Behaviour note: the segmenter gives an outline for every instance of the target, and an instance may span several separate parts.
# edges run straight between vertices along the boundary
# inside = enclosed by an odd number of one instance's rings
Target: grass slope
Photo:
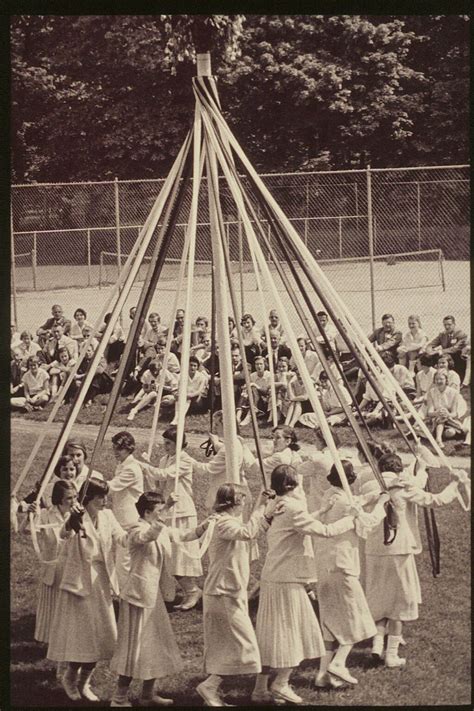
[[[404,634],[409,646],[401,653],[409,658],[407,666],[403,671],[390,671],[372,665],[367,644],[358,645],[351,654],[349,664],[359,683],[356,687],[335,691],[316,691],[311,684],[317,662],[309,661],[302,664],[293,677],[294,686],[308,704],[339,706],[381,706],[452,705],[468,704],[470,700],[470,553],[469,516],[454,504],[436,512],[442,547],[442,575],[436,580],[432,577],[428,552],[424,551],[417,559],[423,595],[420,619],[406,625]],[[11,704],[16,707],[72,707],[55,677],[54,665],[45,659],[45,647],[33,641],[38,565],[28,532],[11,537]],[[160,687],[173,697],[177,706],[202,705],[194,689],[202,678],[202,611],[198,609],[186,613],[172,612],[170,617],[186,667],[179,677],[165,678]],[[34,443],[34,435],[12,437],[12,483],[16,480]],[[248,705],[253,678],[241,677],[226,684],[229,702],[238,705]],[[92,683],[106,705],[112,692],[114,681],[106,663],[99,663]],[[20,494],[27,494],[44,467],[54,440],[48,436],[31,473]],[[106,443],[97,467],[107,478],[111,477],[115,466],[109,441]],[[194,492],[199,518],[203,517],[207,478],[194,478]],[[265,552],[265,540],[260,540],[261,559],[252,563],[252,581],[258,579]],[[438,492],[447,482],[447,477],[441,474],[431,487]],[[259,481],[255,479],[249,483],[254,494],[258,493]],[[203,459],[202,450],[189,450],[194,457]],[[138,693],[137,685],[133,684],[132,691]],[[251,612],[254,619],[256,611],[252,606]]]

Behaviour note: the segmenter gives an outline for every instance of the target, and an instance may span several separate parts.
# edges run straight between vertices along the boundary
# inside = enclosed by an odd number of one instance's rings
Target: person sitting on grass
[[[277,422],[280,422],[281,419],[287,415],[289,409],[290,403],[288,387],[290,380],[295,377],[294,372],[289,370],[289,358],[283,357],[278,362],[275,373],[275,391],[277,415]],[[273,407],[271,395],[269,405],[269,422],[271,419],[271,415]]]
[[[466,361],[466,365],[464,378],[462,384],[463,387],[467,387],[470,385],[471,373],[471,350],[470,337],[469,337],[466,344],[461,352],[461,357]]]
[[[60,347],[57,352],[58,356],[58,360],[53,361],[50,365],[49,369],[51,396],[52,401],[54,401],[58,393],[58,389],[66,382],[76,362],[76,359],[70,357],[70,353],[66,347]]]
[[[251,391],[250,395],[253,399],[254,404],[258,414],[264,416],[268,416],[268,411],[271,389],[271,373],[265,368],[266,364],[265,360],[262,356],[258,356],[254,361],[255,371],[250,373],[250,383]],[[250,414],[249,395],[245,386],[242,388],[240,406],[236,409],[237,421],[243,426],[250,424],[251,415]]]
[[[104,358],[108,364],[117,364],[125,348],[124,333],[119,321],[117,321],[114,326],[106,347],[104,353]],[[110,312],[104,315],[104,324],[99,329],[97,335],[99,339],[101,339],[107,327],[112,315]]]
[[[403,336],[402,341],[397,350],[398,359],[398,363],[406,367],[412,372],[415,372],[416,365],[418,356],[428,341],[428,338],[422,329],[420,317],[416,315],[412,315],[408,317],[408,332]]]
[[[415,406],[420,407],[426,402],[426,397],[429,390],[433,383],[434,376],[437,372],[435,368],[431,366],[431,357],[425,354],[420,354],[418,361],[418,370],[415,376],[416,391],[416,395],[413,402]]]
[[[73,315],[74,319],[74,323],[71,325],[70,336],[72,338],[78,343],[79,349],[84,340],[84,327],[88,327],[92,329],[92,325],[87,322],[87,314],[85,310],[81,308],[77,308]]]
[[[199,370],[200,363],[196,357],[191,356],[189,360],[189,366],[188,373],[186,394],[185,415],[189,412],[191,414],[202,413],[206,407],[208,387],[209,378],[205,372]],[[168,399],[174,396],[175,402],[175,413],[171,424],[176,426],[178,417],[177,406],[179,394],[178,388],[173,395],[166,396]],[[180,377],[184,377],[183,373]]]
[[[361,411],[367,413],[366,420],[367,424],[372,424],[376,422],[382,422],[383,425],[388,426],[388,414],[385,410],[383,404],[379,399],[377,394],[371,384],[367,383],[363,398],[360,404]],[[414,376],[406,367],[396,363],[394,357],[389,353],[383,353],[382,359],[399,385],[410,400],[414,399],[416,395]],[[385,384],[379,387],[386,400],[390,402],[396,397],[395,389],[393,384],[385,379]]]
[[[427,423],[432,429],[433,433],[440,448],[444,448],[443,438],[449,439],[459,436],[465,436],[469,434],[467,427],[470,423],[470,419],[464,426],[463,419],[466,416],[467,406],[465,401],[460,392],[448,385],[448,377],[446,372],[438,371],[434,377],[433,385],[428,392],[426,406],[426,419]]]
[[[141,381],[142,387],[132,401],[132,407],[127,417],[127,421],[133,421],[138,412],[145,408],[156,400],[160,377],[162,377],[162,363],[159,361],[153,361],[149,364],[149,368],[143,374]],[[163,396],[167,399],[163,402],[166,404],[173,402],[177,392],[179,376],[173,374],[166,370],[164,376]],[[173,398],[170,402],[169,398]]]
[[[26,410],[28,412],[41,409],[48,403],[50,396],[49,375],[44,369],[40,368],[39,358],[36,356],[31,356],[28,360],[27,366],[29,370],[22,376],[22,381],[24,389],[24,397],[13,397],[10,401],[12,407]]]
[[[22,357],[23,364],[26,366],[29,357],[38,355],[41,350],[41,348],[38,343],[34,342],[32,334],[26,330],[20,334],[20,342],[17,347],[16,351],[17,350],[21,353]]]
[[[462,351],[465,346],[467,341],[467,334],[456,326],[455,316],[448,315],[443,318],[444,331],[439,334],[425,346],[424,352],[432,358],[432,364],[434,366],[440,354],[443,355],[449,354],[453,358],[455,370],[459,375],[461,379],[464,377],[465,367],[465,362],[461,356]]]
[[[27,370],[26,365],[23,365],[23,358],[22,354],[19,350],[15,350],[13,354],[13,358],[10,363],[10,397],[20,397],[24,396],[24,388],[22,379]]]
[[[454,362],[452,358],[448,353],[444,355],[440,355],[436,363],[435,368],[437,372],[446,372],[448,379],[448,386],[453,388],[459,392],[461,387],[461,382],[460,378],[458,374],[454,369]]]
[[[295,367],[294,372],[294,377],[289,380],[288,385],[288,393],[289,405],[285,420],[285,425],[293,428],[299,420],[300,416],[304,413],[311,411],[312,407],[309,399],[309,395],[307,391],[300,372]]]
[[[321,362],[315,351],[310,349],[307,344],[304,336],[297,337],[297,343],[300,351],[303,356],[309,374],[313,379],[317,379],[322,368]],[[290,368],[295,371],[297,368],[294,354],[290,359]]]
[[[62,326],[64,330],[64,334],[68,335],[71,328],[71,321],[65,318],[63,312],[62,305],[56,304],[51,307],[52,316],[46,320],[44,324],[38,328],[36,334],[38,337],[38,341],[41,347],[43,346],[46,338],[48,338],[53,327],[58,324]]]

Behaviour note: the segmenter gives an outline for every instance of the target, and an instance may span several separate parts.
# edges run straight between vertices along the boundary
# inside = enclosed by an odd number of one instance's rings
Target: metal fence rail
[[[385,277],[381,277],[377,256],[398,253],[412,253],[411,262],[423,261],[422,251],[440,250],[447,261],[463,263],[456,289],[467,291],[465,263],[469,258],[469,165],[458,166],[353,170],[305,173],[265,174],[262,178],[312,253],[320,260],[369,259],[367,269],[352,272],[346,268],[347,282],[342,284],[342,292],[359,292],[354,308],[364,313],[369,309],[371,322],[376,321],[384,309],[384,293],[388,288]],[[30,312],[40,308],[38,299],[28,295],[33,291],[55,300],[53,292],[61,290],[75,292],[71,297],[74,304],[88,297],[82,289],[97,290],[101,281],[100,256],[109,252],[116,256],[116,272],[131,249],[163,183],[162,179],[56,184],[12,185],[12,284],[16,285],[12,300],[30,301]],[[249,257],[237,212],[227,187],[222,182],[221,193],[230,257],[236,264]],[[211,259],[207,204],[207,186],[203,180],[195,258],[204,261]],[[181,258],[189,201],[188,195],[170,247],[170,260]],[[431,275],[426,264],[419,271],[420,290]],[[416,265],[409,268],[411,283],[416,279]],[[35,314],[38,323],[44,320],[44,308],[41,304],[41,313]],[[204,297],[195,307],[201,312],[206,306]],[[391,292],[390,298],[403,302],[402,298]],[[448,287],[444,299],[449,301],[449,277],[447,273]],[[358,279],[364,280],[363,286],[352,283]],[[400,292],[404,289],[403,276],[400,281]],[[272,239],[270,227],[267,236]]]

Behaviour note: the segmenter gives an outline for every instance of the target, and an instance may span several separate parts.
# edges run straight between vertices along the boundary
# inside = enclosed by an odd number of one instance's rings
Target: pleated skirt
[[[84,597],[79,596],[64,590],[59,591],[56,607],[51,629],[47,654],[47,658],[54,661],[85,662],[95,662],[112,658],[117,637],[117,630],[110,591],[110,585],[108,575],[104,564],[100,562],[92,562],[92,580],[91,593]]]
[[[248,614],[248,603],[246,599],[204,594],[203,601],[204,649],[204,670],[207,674],[228,675],[255,674],[261,671],[260,655],[256,635]]]
[[[55,585],[49,586],[40,582],[38,593],[38,600],[37,605],[34,638],[37,642],[49,643],[50,632],[59,593],[59,588]]]
[[[341,570],[329,572],[319,571],[317,588],[321,628],[324,640],[331,641],[335,640],[341,645],[354,644],[372,637],[376,634],[376,627],[360,582],[356,576],[348,575]]]
[[[202,567],[201,560],[199,556],[199,542],[197,540],[181,543],[171,542],[171,562],[169,567],[169,571],[172,575],[196,577],[202,576],[203,572]],[[198,525],[197,516],[177,517],[175,523],[175,527],[179,530],[193,528]]]
[[[409,621],[418,619],[418,606],[421,602],[421,589],[414,556],[413,554],[379,556],[366,555],[366,597],[373,619],[377,621],[386,618],[403,621]]]
[[[162,596],[158,590],[156,603],[154,608],[140,608],[121,599],[120,604],[117,646],[109,667],[118,674],[132,677],[136,679],[143,680],[158,678],[180,672],[183,668],[183,664]]]
[[[271,583],[261,581],[259,604],[256,623],[256,634],[260,650],[262,666],[269,666],[276,669],[281,668],[296,667],[305,659],[319,658],[325,654],[325,648],[319,624],[303,584],[297,583]]]

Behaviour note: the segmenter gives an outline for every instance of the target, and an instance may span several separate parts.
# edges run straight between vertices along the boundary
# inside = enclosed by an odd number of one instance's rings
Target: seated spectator
[[[203,316],[198,316],[196,320],[191,332],[191,346],[200,345],[203,341],[209,334],[209,323],[207,318]]]
[[[71,326],[69,334],[71,338],[72,338],[77,342],[79,347],[84,342],[85,338],[83,333],[84,327],[93,328],[92,325],[87,322],[87,314],[85,310],[81,308],[77,308],[73,315],[74,321]]]
[[[255,360],[255,372],[250,373],[250,384],[251,388],[250,397],[252,397],[258,415],[267,416],[269,406],[271,390],[271,374],[265,367],[266,365],[265,360],[262,356],[258,356]],[[237,422],[244,426],[248,425],[251,420],[249,400],[249,394],[245,385],[241,392],[240,406],[236,408]]]
[[[27,370],[23,362],[22,354],[19,350],[15,350],[10,365],[10,396],[20,397],[24,397],[24,388],[22,380],[23,376]]]
[[[203,340],[196,344],[190,347],[190,351],[191,355],[197,357],[201,364],[209,358],[211,351],[211,338],[209,334],[205,333],[202,337]]]
[[[327,372],[323,370],[319,375],[318,386],[318,395],[323,411],[330,426],[346,424],[347,418],[338,396],[328,377]],[[299,422],[305,426],[317,429],[320,425],[317,415],[311,411],[300,416]],[[342,383],[338,381],[338,387],[346,405],[351,406],[352,402],[351,395]]]
[[[229,336],[230,340],[236,340],[238,343],[238,337],[236,324],[234,319],[230,316],[229,315],[228,320]]]
[[[369,424],[380,420],[384,425],[388,426],[389,422],[388,415],[371,384],[367,383],[363,398],[360,404],[360,409],[367,414],[366,420]],[[394,357],[389,353],[384,353],[382,357],[386,365],[395,379],[408,397],[412,400],[415,398],[416,392],[414,380],[414,375],[406,367],[396,363]],[[385,399],[389,402],[393,401],[396,396],[395,390],[392,383],[386,382],[384,386],[380,388]]]
[[[397,350],[402,340],[402,335],[401,331],[395,329],[395,324],[394,317],[390,314],[384,314],[382,317],[382,327],[378,328],[369,336],[369,341],[373,342],[377,351],[381,353],[388,352],[396,359],[397,355]]]
[[[168,329],[161,324],[161,316],[156,312],[151,312],[148,317],[148,322],[149,326],[144,329],[142,350],[145,357],[151,353],[152,357],[155,355],[153,351],[156,344],[163,336],[166,338],[167,331]]]
[[[168,357],[167,368],[171,373],[178,374],[180,373],[180,363],[176,355],[171,350]],[[159,360],[163,361],[164,355],[166,348],[166,337],[161,336],[158,340],[155,346],[155,360]]]
[[[255,320],[251,314],[247,313],[242,316],[241,321],[241,333],[244,346],[246,359],[253,371],[254,367],[254,362],[256,357],[262,354],[262,349],[264,346],[264,342],[261,337],[259,330],[257,329]]]
[[[149,367],[144,373],[141,380],[141,388],[131,403],[132,407],[126,420],[133,421],[137,413],[152,403],[156,400],[159,387],[159,382],[162,375],[162,362],[157,360],[150,363]],[[164,382],[161,402],[166,405],[174,403],[177,397],[179,376],[166,370],[164,374]]]
[[[199,370],[199,361],[192,355],[189,360],[189,366],[187,383],[186,398],[185,414],[189,414],[202,412],[206,406],[206,398],[208,390],[208,378],[205,373]],[[175,410],[175,414],[171,424],[176,425],[178,414],[176,409],[178,400],[178,393],[176,392],[175,401],[176,399]],[[184,377],[183,373],[180,377]]]
[[[279,331],[272,330],[270,333],[270,348],[264,346],[261,354],[266,358],[268,367],[269,365],[269,357],[273,358],[273,368],[275,372],[279,360],[284,357],[289,361],[292,356],[291,348],[281,343],[281,337]]]
[[[38,343],[34,342],[32,334],[26,330],[20,334],[20,342],[15,350],[19,351],[21,353],[24,366],[26,367],[27,362],[30,356],[38,355],[38,353],[42,350]]]
[[[418,370],[415,376],[416,394],[414,401],[414,405],[423,405],[426,401],[427,392],[432,385],[434,376],[437,371],[430,365],[431,361],[431,357],[425,354],[421,354],[418,359]]]
[[[27,365],[28,369],[22,378],[24,390],[24,397],[15,397],[11,398],[11,403],[12,407],[23,409],[29,412],[43,408],[50,398],[49,379],[48,373],[40,367],[38,356],[31,356],[28,361]]]
[[[82,332],[83,334],[83,342],[87,341],[87,340],[92,333],[93,331],[93,327],[88,324],[84,324]],[[94,336],[91,340],[90,344],[92,347],[93,351],[95,351],[99,343],[98,339]],[[82,342],[79,347],[82,348]]]
[[[56,356],[58,350],[62,347],[66,347],[68,351],[71,358],[77,358],[78,352],[78,346],[76,341],[68,336],[64,334],[63,325],[57,324],[52,327],[51,332],[52,339],[54,339],[56,343]]]
[[[336,347],[335,342],[338,332],[334,325],[329,322],[329,318],[327,313],[323,311],[317,312],[317,316],[333,349]],[[317,340],[321,345],[326,345],[325,339],[322,334],[321,335],[318,330]]]
[[[173,338],[171,348],[173,353],[175,353],[179,360],[181,359],[182,345],[182,340],[184,328],[185,315],[185,311],[182,309],[178,309],[176,312],[175,321],[173,327]]]
[[[458,391],[448,386],[448,378],[446,372],[437,372],[434,378],[433,386],[429,390],[427,396],[426,419],[427,423],[431,428],[438,444],[442,448],[444,448],[443,438],[452,438],[458,435],[465,436],[467,433],[467,427],[463,422],[467,409],[466,402]]]
[[[444,355],[440,355],[437,361],[435,368],[436,372],[446,372],[448,379],[448,386],[460,391],[461,386],[461,382],[460,378],[458,374],[454,369],[454,362],[452,358],[449,354]]]
[[[310,376],[315,380],[316,380],[322,368],[320,361],[317,355],[314,351],[309,349],[303,336],[297,338],[298,347],[303,357]],[[295,371],[297,370],[296,362],[294,356],[291,356],[290,361],[290,368]]]
[[[301,415],[312,410],[312,408],[307,390],[300,373],[296,368],[294,371],[294,377],[290,378],[288,382],[288,393],[289,405],[285,420],[285,425],[293,428],[295,426]]]
[[[38,341],[41,347],[44,345],[44,337],[48,337],[48,332],[52,331],[53,327],[56,325],[62,326],[64,335],[68,335],[71,328],[71,321],[65,318],[63,314],[63,307],[55,303],[51,309],[52,315],[43,325],[39,327],[36,333],[38,337]]]
[[[114,326],[106,347],[104,353],[104,358],[108,364],[117,364],[119,361],[125,346],[123,330],[118,319]],[[112,315],[111,313],[107,313],[104,317],[104,324],[99,328],[98,337],[100,340],[105,332]]]
[[[110,393],[113,385],[113,380],[107,369],[108,365],[104,357],[101,357],[90,385],[84,399],[84,408],[90,408],[94,400],[97,395]],[[85,356],[78,368],[75,379],[68,393],[68,399],[73,398],[84,379],[92,363],[94,356],[94,350],[90,345],[86,350]]]
[[[290,404],[290,400],[288,386],[291,379],[295,377],[295,373],[289,369],[289,359],[285,357],[282,357],[277,364],[275,372],[275,391],[277,415],[277,421],[279,424],[281,417],[286,418]],[[272,412],[273,406],[271,399],[270,398],[269,411]]]
[[[432,357],[432,365],[436,364],[439,355],[451,355],[454,362],[454,368],[462,380],[465,372],[466,364],[461,355],[464,348],[467,342],[467,336],[461,329],[457,329],[454,316],[449,315],[443,318],[444,331],[434,338],[426,345],[424,350],[426,354]]]
[[[49,370],[51,397],[52,401],[55,399],[59,388],[65,383],[71,372],[73,367],[76,363],[75,359],[70,357],[69,350],[65,347],[60,347],[57,352],[58,354],[58,360],[54,361],[50,364]]]
[[[280,338],[280,343],[284,345],[286,341],[283,326],[281,325],[279,316],[276,310],[272,309],[269,313],[269,331],[278,331]],[[262,340],[266,341],[265,327],[262,327],[260,333]]]
[[[11,322],[11,329],[10,344],[11,354],[13,358],[13,353],[16,348],[20,345],[21,339],[20,335],[18,332],[16,328],[16,324],[13,322]]]
[[[466,366],[464,378],[462,384],[463,387],[468,387],[470,384],[471,362],[471,350],[470,339],[469,337],[466,344],[461,352],[461,356],[466,362]]]
[[[428,342],[428,338],[422,329],[420,317],[416,315],[412,315],[408,317],[408,325],[409,331],[403,336],[401,344],[397,350],[398,358],[398,362],[408,368],[412,372],[414,372],[418,356],[420,352]]]

